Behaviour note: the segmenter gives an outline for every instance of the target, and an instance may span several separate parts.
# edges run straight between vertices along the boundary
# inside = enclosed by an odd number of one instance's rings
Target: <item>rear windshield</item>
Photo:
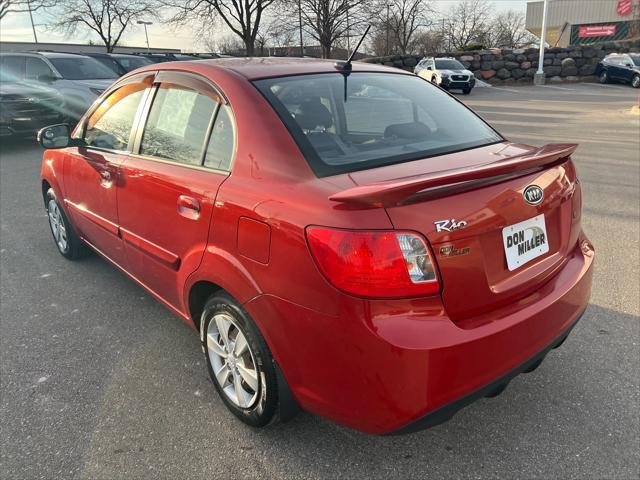
[[[633,62],[636,66],[640,66],[640,56],[631,56],[631,58]]]
[[[64,78],[70,80],[110,79],[119,77],[114,71],[92,58],[79,56],[67,57],[50,58],[50,61]]]
[[[455,60],[445,59],[441,60],[436,58],[435,62],[437,70],[462,70],[466,68],[462,64]]]
[[[416,76],[400,74],[353,73],[346,77],[339,73],[321,74],[273,78],[254,81],[257,87],[275,109],[292,134],[316,175],[325,176],[409,161],[453,152],[495,143],[504,139],[500,136],[471,111],[443,91]]]
[[[135,57],[116,57],[116,61],[128,72],[141,67],[152,64],[153,62],[147,58],[141,57]]]

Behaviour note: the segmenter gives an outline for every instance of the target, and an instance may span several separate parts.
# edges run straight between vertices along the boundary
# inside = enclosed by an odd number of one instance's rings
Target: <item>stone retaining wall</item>
[[[494,49],[465,52],[439,53],[436,57],[455,57],[477,76],[475,77],[493,84],[531,83],[537,70],[539,50],[535,48],[506,50]],[[594,81],[596,67],[600,60],[610,53],[640,52],[640,38],[631,41],[612,42],[563,48],[558,47],[545,49],[544,68],[548,81],[554,82],[571,81]],[[394,56],[368,58],[359,61],[397,67],[412,71],[422,57],[394,55]]]

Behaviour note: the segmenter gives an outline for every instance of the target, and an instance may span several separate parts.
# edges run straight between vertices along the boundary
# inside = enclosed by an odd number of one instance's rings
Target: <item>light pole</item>
[[[152,22],[138,20],[136,24],[140,24],[144,26],[146,41],[147,49],[147,53],[149,53],[149,39],[147,29],[147,25],[151,25],[154,23]]]
[[[32,11],[29,0],[27,0],[27,7],[29,12],[31,24],[33,31],[34,39],[36,44],[38,44],[38,40],[37,36],[34,22],[33,17]]]
[[[386,54],[388,57],[389,53],[389,13],[390,5],[388,2],[386,5]]]
[[[299,28],[300,50],[300,57],[303,58],[304,56],[303,34],[302,21],[302,19],[301,0],[298,0],[298,4],[299,24]]]
[[[540,42],[539,53],[538,68],[536,73],[534,77],[534,85],[545,85],[545,75],[543,67],[544,65],[544,58],[546,39],[547,22],[548,6],[548,0],[544,0],[543,9],[542,29],[541,33]]]

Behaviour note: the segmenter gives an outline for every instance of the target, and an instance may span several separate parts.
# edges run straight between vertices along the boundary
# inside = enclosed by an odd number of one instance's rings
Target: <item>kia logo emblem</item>
[[[544,192],[539,186],[535,185],[530,185],[525,189],[523,193],[523,197],[526,202],[531,205],[537,205],[541,203],[544,197]]]

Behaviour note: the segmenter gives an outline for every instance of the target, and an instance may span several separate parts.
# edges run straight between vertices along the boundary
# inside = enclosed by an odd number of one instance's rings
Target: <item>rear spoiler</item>
[[[524,154],[506,158],[493,162],[477,166],[449,170],[401,179],[358,186],[333,194],[328,198],[332,201],[355,205],[380,207],[396,205],[416,193],[431,188],[448,186],[465,182],[483,181],[494,177],[507,176],[521,176],[555,163],[571,155],[577,148],[578,144],[549,144]]]

